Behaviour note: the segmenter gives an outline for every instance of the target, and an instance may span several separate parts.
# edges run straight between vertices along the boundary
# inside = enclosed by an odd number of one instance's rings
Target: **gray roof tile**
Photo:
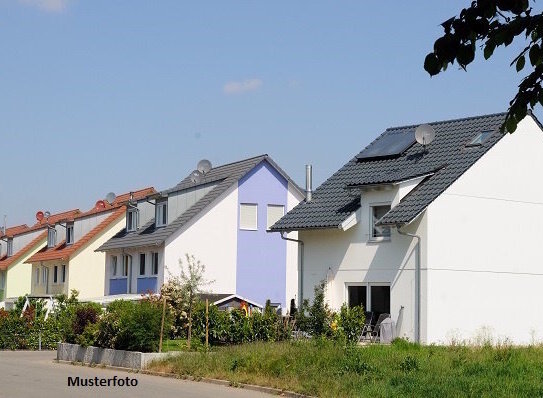
[[[208,184],[213,182],[217,183],[213,189],[177,218],[165,227],[155,228],[155,220],[153,219],[134,232],[127,232],[124,228],[96,250],[101,251],[134,247],[155,246],[161,245],[169,236],[182,227],[214,201],[230,187],[235,184],[244,176],[255,167],[263,161],[267,161],[270,164],[297,189],[301,192],[300,188],[290,178],[267,154],[262,155],[240,161],[215,167],[210,170],[200,182],[194,184],[190,179],[190,175],[175,186],[160,193],[165,195],[175,192],[179,192],[199,186]]]
[[[360,207],[359,196],[350,196],[348,187],[355,186],[396,182],[419,176],[429,175],[417,187],[406,196],[380,220],[380,224],[401,224],[410,222],[496,143],[504,136],[499,130],[505,119],[506,113],[501,113],[453,120],[430,123],[436,131],[436,139],[427,146],[426,153],[417,142],[399,156],[385,159],[361,160],[354,157],[315,190],[311,202],[302,202],[271,227],[273,231],[326,228],[336,228],[354,211]],[[481,131],[493,131],[492,135],[479,146],[465,146]],[[403,131],[414,132],[417,125],[388,128],[383,134],[393,133]]]

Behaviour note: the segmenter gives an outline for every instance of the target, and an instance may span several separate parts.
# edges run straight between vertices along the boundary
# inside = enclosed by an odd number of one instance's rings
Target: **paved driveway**
[[[136,374],[104,369],[53,363],[56,353],[52,351],[33,352],[29,351],[0,351],[0,398],[39,398],[98,397],[133,398],[137,397],[154,398],[204,398],[259,397],[263,398],[271,396],[252,391],[220,386],[207,383],[179,380],[147,375]],[[137,387],[68,387],[68,377],[113,379],[116,375],[117,379],[137,379]]]

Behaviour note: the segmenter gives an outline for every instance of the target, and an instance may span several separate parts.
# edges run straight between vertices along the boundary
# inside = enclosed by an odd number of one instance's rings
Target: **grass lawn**
[[[172,340],[168,339],[163,341],[162,350],[162,352],[183,351],[187,351],[187,340],[185,339],[178,339]]]
[[[275,343],[254,343],[216,348],[213,355],[206,354],[177,356],[152,365],[153,370],[229,380],[235,383],[248,383],[274,387],[321,397],[537,397],[543,396],[543,347],[512,347],[420,346],[400,341],[388,346],[371,346],[346,348],[334,342],[318,340]]]

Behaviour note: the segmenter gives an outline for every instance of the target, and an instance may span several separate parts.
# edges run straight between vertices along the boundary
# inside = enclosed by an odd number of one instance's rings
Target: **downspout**
[[[397,223],[396,228],[398,233],[402,235],[411,237],[417,239],[416,263],[415,266],[415,298],[416,302],[415,309],[415,341],[420,344],[421,340],[421,320],[420,322],[421,314],[421,238],[419,235],[406,232],[401,230],[402,225],[398,224]]]
[[[299,285],[300,289],[299,294],[299,304],[298,308],[302,308],[301,307],[303,303],[303,281],[304,259],[304,242],[301,240],[286,237],[284,231],[279,232],[282,240],[296,242],[299,244],[300,248],[300,281]]]

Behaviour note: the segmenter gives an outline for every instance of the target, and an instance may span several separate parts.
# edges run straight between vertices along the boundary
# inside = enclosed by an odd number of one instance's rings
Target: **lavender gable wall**
[[[264,161],[257,166],[238,183],[238,237],[237,254],[236,293],[240,295],[263,305],[268,298],[275,303],[281,303],[286,308],[285,298],[286,284],[286,243],[278,233],[266,233],[267,221],[267,204],[282,205],[287,209],[288,181],[268,163]],[[239,230],[239,207],[240,203],[254,203],[258,205],[258,231]]]

